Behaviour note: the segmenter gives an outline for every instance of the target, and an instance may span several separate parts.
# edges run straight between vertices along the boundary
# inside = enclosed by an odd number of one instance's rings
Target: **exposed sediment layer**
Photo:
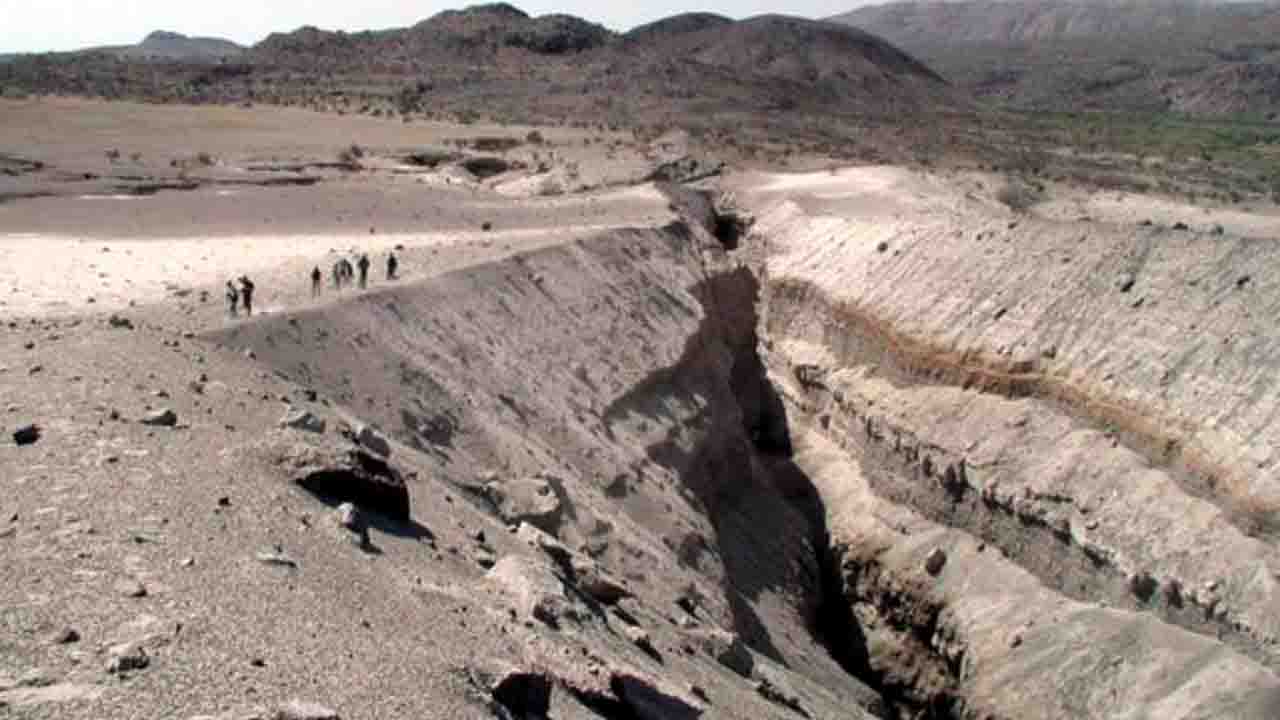
[[[915,183],[875,169],[848,180],[820,178],[809,201],[757,201],[758,222],[746,244],[765,245],[763,322],[768,364],[797,432],[797,460],[822,496],[845,593],[870,639],[870,667],[936,716],[1117,717],[1158,706],[1179,717],[1253,712],[1224,695],[1196,690],[1224,672],[1263,694],[1232,690],[1263,705],[1280,657],[1270,482],[1270,381],[1254,368],[1275,350],[1257,314],[1271,303],[1271,290],[1248,272],[1270,249],[1255,241],[1016,218],[978,197],[958,197],[930,181]],[[1185,684],[1154,685],[1121,681],[1128,667],[1135,673],[1175,673]],[[936,548],[949,558],[937,579],[925,570],[925,556]],[[1072,695],[1090,698],[1087,710]]]

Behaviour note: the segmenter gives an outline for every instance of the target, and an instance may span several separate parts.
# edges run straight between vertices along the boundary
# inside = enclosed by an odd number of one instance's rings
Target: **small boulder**
[[[326,431],[326,421],[308,410],[290,408],[279,421],[280,427],[322,434]]]
[[[110,674],[117,675],[147,668],[150,664],[150,657],[142,646],[135,643],[121,643],[108,649],[108,661],[106,670]]]
[[[754,668],[754,658],[746,645],[736,633],[716,628],[690,632],[689,637],[693,640],[709,655],[714,658],[721,664],[744,678],[750,678]]]
[[[260,551],[255,556],[258,561],[262,564],[296,569],[298,565],[297,561],[285,554],[281,548],[277,547],[272,549]]]
[[[118,329],[124,329],[133,330],[134,326],[132,322],[129,318],[121,316],[117,314],[113,314],[108,318],[108,323],[111,328]]]
[[[612,605],[632,594],[625,585],[592,559],[576,555],[571,558],[570,568],[575,586],[581,591],[604,605]]]
[[[315,703],[295,700],[278,707],[272,716],[272,720],[341,720],[340,716],[336,711]]]
[[[506,523],[516,525],[526,522],[553,536],[558,533],[563,510],[562,501],[555,487],[547,476],[534,476],[504,481],[489,482],[484,488],[484,492],[498,514]]]
[[[34,444],[40,439],[41,434],[41,430],[39,426],[35,424],[30,424],[20,427],[11,434],[16,445],[21,446],[26,446]]]
[[[559,628],[564,618],[576,619],[580,614],[571,599],[566,595],[563,583],[548,565],[515,555],[508,555],[499,560],[488,573],[487,577],[504,588],[513,601],[515,610],[521,617],[535,619],[553,628]]]
[[[666,688],[658,681],[627,670],[614,670],[610,677],[610,690],[629,712],[626,716],[642,720],[694,720],[702,716],[703,710],[695,703]]]
[[[147,596],[147,590],[143,584],[132,578],[122,579],[115,583],[114,588],[119,595],[128,598],[141,598]]]
[[[934,548],[927,556],[925,562],[925,569],[931,576],[936,576],[941,572],[947,561],[947,556],[944,550],[940,548]]]
[[[781,683],[777,677],[766,677],[756,684],[756,690],[759,695],[770,702],[786,708],[803,717],[807,718],[812,717],[803,706],[799,698],[792,690]]]
[[[1115,283],[1116,288],[1122,293],[1127,293],[1131,291],[1136,282],[1136,276],[1130,272],[1124,272],[1117,276]]]
[[[384,458],[389,458],[391,454],[391,447],[387,439],[373,427],[368,425],[360,425],[356,431],[356,440],[359,445]]]
[[[169,408],[164,408],[147,413],[141,418],[140,422],[145,425],[160,427],[172,427],[176,426],[178,419],[176,412]]]
[[[562,568],[570,568],[575,553],[557,539],[544,531],[527,522],[521,522],[516,531],[516,537],[530,546],[543,552],[554,562]]]
[[[75,629],[71,627],[64,627],[51,635],[50,640],[51,644],[69,644],[78,642],[81,638],[79,632]]]
[[[624,624],[621,629],[621,633],[625,637],[634,645],[643,652],[658,662],[662,663],[662,658],[661,654],[653,643],[651,637],[648,632],[638,627]]]
[[[514,718],[541,718],[549,716],[553,684],[551,678],[544,673],[532,672],[512,669],[500,673],[488,680],[488,688],[494,701],[503,708]]]

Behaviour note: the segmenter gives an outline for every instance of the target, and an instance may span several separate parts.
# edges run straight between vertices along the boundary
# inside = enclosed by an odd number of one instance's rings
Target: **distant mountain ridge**
[[[350,33],[305,26],[292,32],[273,34],[254,46],[235,53],[231,44],[158,32],[138,46],[122,50],[39,56],[0,65],[0,90],[74,94],[168,102],[223,103],[268,102],[334,112],[399,116],[458,118],[490,117],[507,122],[531,122],[664,125],[682,121],[727,127],[771,116],[771,122],[803,123],[807,114],[831,122],[845,116],[889,115],[962,105],[961,97],[927,66],[876,36],[846,25],[782,16],[762,16],[739,21],[703,13],[677,15],[620,35],[596,23],[568,15],[531,16],[508,4],[489,4],[442,12],[409,27]]]
[[[1280,2],[1209,3],[1196,0],[1004,0],[961,0],[957,2],[900,2],[864,7],[833,18],[881,36],[921,58],[952,81],[978,95],[1030,109],[1094,109],[1185,112],[1203,114],[1244,113],[1270,117],[1280,113]]]

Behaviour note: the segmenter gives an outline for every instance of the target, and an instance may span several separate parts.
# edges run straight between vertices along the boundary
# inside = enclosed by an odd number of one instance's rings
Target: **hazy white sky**
[[[74,49],[95,45],[135,43],[152,30],[163,29],[187,34],[225,37],[244,44],[255,43],[271,32],[292,30],[303,25],[315,25],[327,29],[360,30],[407,26],[443,10],[475,3],[465,0],[211,0],[0,0],[0,53]],[[710,11],[736,18],[765,13],[780,13],[819,18],[847,11],[864,0],[647,0],[643,2],[608,0],[532,0],[511,3],[533,15],[556,12],[571,13],[621,31],[677,12]]]

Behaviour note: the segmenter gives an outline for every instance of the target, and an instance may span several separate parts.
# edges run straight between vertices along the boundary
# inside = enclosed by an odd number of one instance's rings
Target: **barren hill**
[[[957,1],[952,3],[903,2],[865,7],[834,18],[882,36],[923,58],[945,76],[977,94],[1031,109],[1171,110],[1207,114],[1237,113],[1270,114],[1280,109],[1280,89],[1274,69],[1280,52],[1280,6],[1265,2],[1217,3],[1183,0],[1131,3],[1082,0]]]
[[[25,91],[86,94],[117,98],[208,103],[269,102],[336,112],[402,117],[539,121],[624,125],[691,123],[733,130],[767,125],[817,128],[839,116],[898,116],[901,112],[960,107],[956,94],[927,67],[877,37],[844,25],[778,16],[757,17],[738,22],[707,15],[678,16],[620,36],[599,25],[567,15],[531,16],[509,5],[497,4],[443,12],[411,27],[355,33],[335,32],[309,27],[270,36],[235,60],[213,67],[188,61],[144,64],[132,58],[92,53],[25,58],[0,69],[0,86]],[[797,110],[820,113],[805,119],[795,115]]]
[[[134,45],[99,47],[81,51],[86,54],[99,53],[110,55],[123,59],[143,61],[219,61],[237,57],[245,51],[244,47],[231,41],[220,38],[208,37],[191,37],[178,33],[160,30],[149,34],[139,43]]]

